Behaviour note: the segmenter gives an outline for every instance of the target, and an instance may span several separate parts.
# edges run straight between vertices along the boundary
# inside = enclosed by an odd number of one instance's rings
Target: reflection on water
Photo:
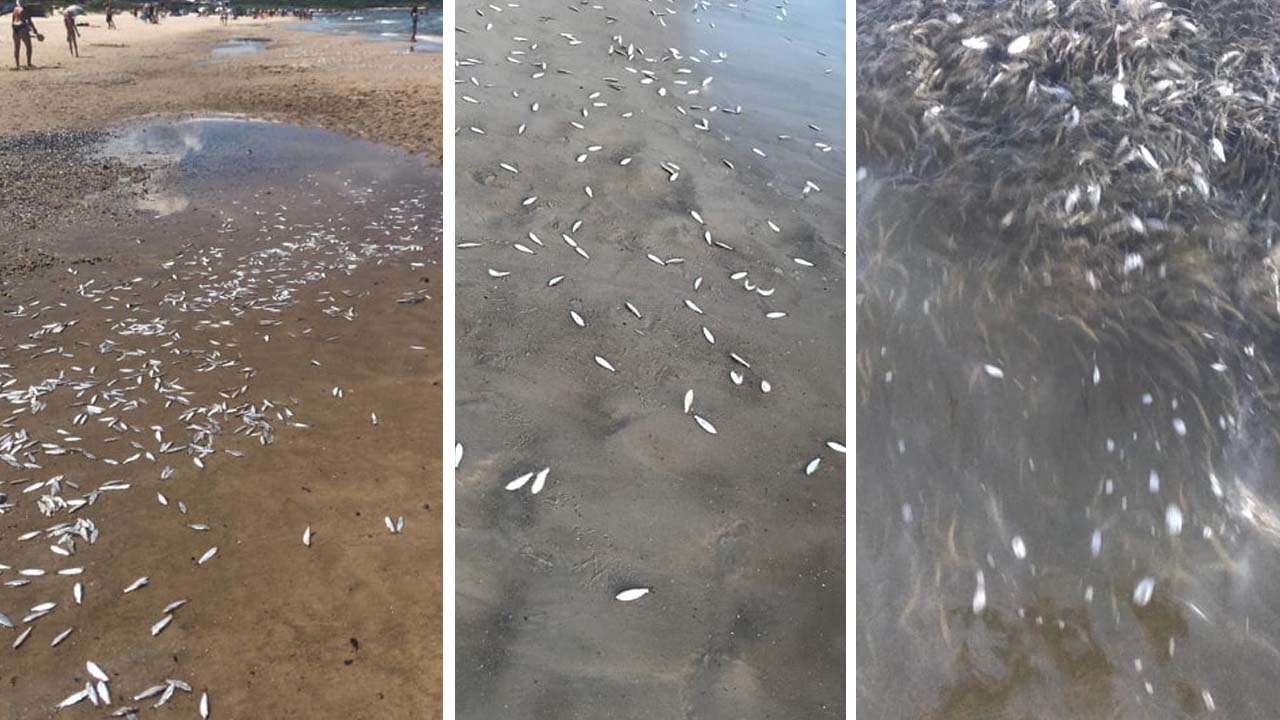
[[[1225,301],[1182,277],[1168,277],[1156,268],[1134,272],[1119,299],[1074,298],[1055,276],[957,251],[948,221],[919,211],[910,192],[879,185],[874,176],[859,183],[857,398],[857,584],[858,708],[871,718],[1273,718],[1280,691],[1273,679],[1280,668],[1280,513],[1277,509],[1276,422],[1269,408],[1276,386],[1268,360],[1280,347],[1275,333],[1219,311]]]
[[[389,180],[402,170],[408,157],[397,150],[323,130],[235,117],[204,117],[186,120],[155,119],[129,125],[114,131],[99,152],[104,156],[123,160],[153,169],[147,193],[138,203],[139,209],[162,215],[180,211],[212,187],[257,186],[311,172],[322,182],[337,183],[334,173],[349,170],[370,178]]]

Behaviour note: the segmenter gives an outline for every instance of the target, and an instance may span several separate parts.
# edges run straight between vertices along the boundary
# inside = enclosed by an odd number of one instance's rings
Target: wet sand
[[[58,267],[36,270],[10,285],[0,342],[0,488],[10,504],[0,516],[0,582],[28,584],[0,588],[0,608],[19,628],[2,632],[7,647],[29,626],[31,633],[0,670],[0,717],[45,717],[89,680],[85,663],[93,660],[109,675],[110,710],[133,705],[146,717],[160,696],[131,702],[133,696],[172,677],[190,684],[194,693],[176,692],[165,709],[193,715],[206,691],[215,717],[433,718],[440,706],[440,471],[439,174],[415,156],[316,130],[219,120],[128,125],[95,146],[102,159],[144,169],[153,180],[134,200],[139,208],[103,234],[101,224],[39,225],[24,241],[59,258]],[[56,536],[26,534],[80,521],[85,535],[53,552]],[[85,698],[60,717],[100,717]],[[167,604],[182,599],[169,625],[152,634]],[[28,607],[56,602],[50,615],[28,619]],[[126,595],[122,590],[144,575],[150,584]],[[385,518],[404,519],[402,532],[389,532]],[[55,648],[49,643],[67,627],[75,630]]]
[[[458,287],[457,423],[463,455],[457,472],[458,717],[591,718],[715,718],[844,717],[844,456],[824,443],[843,440],[844,254],[841,47],[821,47],[804,23],[840,25],[838,6],[789,7],[795,29],[767,8],[610,2],[551,8],[459,6],[457,107]],[[747,63],[754,51],[794,65],[786,88],[753,84]],[[813,99],[808,117],[764,107],[774,93]],[[535,478],[510,491],[507,484],[549,467],[544,486],[534,495]],[[615,594],[635,587],[652,590],[636,601],[618,602]],[[714,435],[699,427],[695,414],[712,423]],[[681,398],[694,392],[689,415]]]

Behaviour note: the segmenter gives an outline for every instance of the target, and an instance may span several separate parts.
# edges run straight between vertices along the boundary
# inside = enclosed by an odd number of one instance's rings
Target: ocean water
[[[389,7],[333,11],[316,14],[313,20],[302,25],[303,29],[322,32],[371,36],[394,42],[408,44],[411,30],[410,7]],[[440,6],[421,5],[420,10],[417,41],[412,48],[417,51],[440,52],[443,46],[442,30],[443,26],[443,17]]]

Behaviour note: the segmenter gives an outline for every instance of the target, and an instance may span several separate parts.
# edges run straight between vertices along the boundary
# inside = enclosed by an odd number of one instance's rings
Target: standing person
[[[79,57],[77,40],[79,33],[74,14],[70,12],[64,12],[64,23],[67,33],[67,40],[70,52],[73,57]]]
[[[20,53],[20,46],[25,46],[26,52],[27,69],[32,69],[32,45],[31,38],[33,34],[41,43],[44,38],[35,28],[31,18],[21,4],[21,0],[17,0],[11,15],[11,26],[13,38],[15,67],[21,70],[21,65],[19,61]]]
[[[415,43],[418,28],[419,16],[419,11],[418,6],[413,5],[410,12],[412,28],[411,29],[411,36],[410,40],[411,44]]]
[[[113,30],[117,28],[114,22],[114,8],[109,0],[105,4],[105,15],[107,28]]]

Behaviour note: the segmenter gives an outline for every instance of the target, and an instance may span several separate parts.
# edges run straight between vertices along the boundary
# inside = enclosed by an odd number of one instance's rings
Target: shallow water
[[[859,185],[857,576],[858,708],[871,718],[1269,718],[1280,695],[1272,679],[1280,665],[1280,628],[1276,509],[1274,421],[1259,409],[1260,394],[1272,384],[1269,362],[1278,339],[1248,328],[1206,324],[1180,339],[1164,313],[1132,313],[1105,326],[1039,310],[1053,306],[1054,289],[1032,283],[1009,288],[984,264],[955,259],[938,240],[951,232],[945,219],[925,216],[905,192],[875,188],[874,178]],[[1132,293],[1143,293],[1154,277],[1134,277]]]
[[[337,11],[317,13],[312,20],[301,25],[301,29],[340,34],[370,36],[393,42],[408,43],[411,31],[411,22],[408,7],[395,7]],[[417,42],[412,46],[414,50],[425,52],[440,52],[443,48],[443,16],[439,7],[420,6],[420,13],[417,37]]]
[[[103,156],[151,166],[162,173],[155,195],[163,196],[157,201],[169,210],[185,208],[190,201],[212,190],[279,182],[304,174],[348,172],[382,183],[389,182],[407,170],[411,172],[420,162],[393,148],[351,138],[325,130],[233,117],[210,116],[177,122],[163,119],[140,122],[118,128],[99,150]]]

